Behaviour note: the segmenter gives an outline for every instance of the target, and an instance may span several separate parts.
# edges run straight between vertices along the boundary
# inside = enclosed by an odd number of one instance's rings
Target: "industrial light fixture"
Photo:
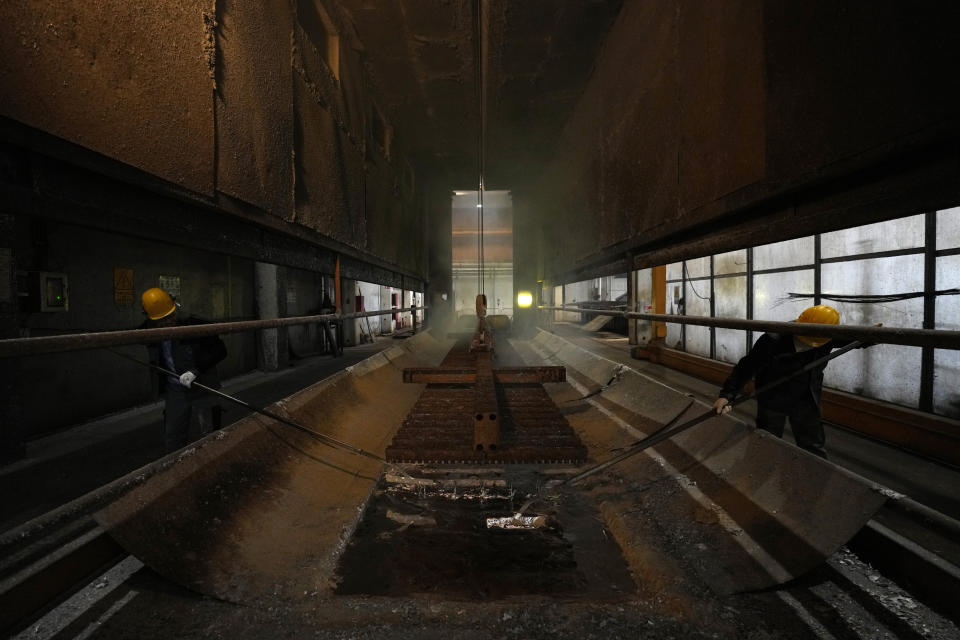
[[[523,308],[527,308],[531,306],[533,299],[532,294],[527,291],[519,291],[517,297],[517,301],[518,307]]]

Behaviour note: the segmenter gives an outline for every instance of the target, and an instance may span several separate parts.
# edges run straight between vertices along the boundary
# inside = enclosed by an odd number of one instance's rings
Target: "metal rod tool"
[[[375,454],[311,429],[285,417],[265,409],[257,407],[237,398],[197,382],[192,382],[191,387],[197,387],[203,391],[217,396],[244,407],[256,413],[263,415],[307,434],[325,445],[352,453],[382,463],[408,477],[413,478],[407,472],[384,458]],[[147,363],[126,354],[111,349],[109,350],[119,356],[169,376],[179,377],[177,374],[157,365]]]
[[[717,411],[712,408],[706,412],[686,422],[671,428],[672,420],[645,438],[637,442],[626,451],[607,461],[578,474],[561,483],[561,485],[574,483],[645,450],[717,415]],[[731,407],[738,405],[782,384],[795,377],[812,369],[853,349],[863,347],[863,342],[855,341],[843,347],[838,349],[823,357],[809,363],[790,375],[784,376],[748,394],[740,396],[729,403]]]

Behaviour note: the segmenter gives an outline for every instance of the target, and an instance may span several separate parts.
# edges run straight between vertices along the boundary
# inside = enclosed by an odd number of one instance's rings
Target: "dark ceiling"
[[[430,172],[452,189],[476,188],[478,177],[478,135],[479,117],[476,63],[477,22],[482,22],[486,54],[485,186],[489,189],[515,189],[537,178],[586,86],[605,37],[620,10],[623,0],[483,0],[482,21],[477,21],[478,0],[340,0],[355,25],[365,50],[366,63],[384,103],[380,107],[404,148],[412,150],[416,167]]]

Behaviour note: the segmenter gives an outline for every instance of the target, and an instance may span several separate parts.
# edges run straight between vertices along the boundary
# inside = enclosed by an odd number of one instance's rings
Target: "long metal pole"
[[[716,410],[712,408],[680,425],[672,426],[679,416],[686,412],[686,407],[683,412],[659,429],[632,445],[625,451],[604,462],[582,472],[570,478],[561,484],[573,484],[608,467],[637,454],[694,426],[719,415]],[[728,404],[732,407],[739,405],[788,381],[793,378],[833,359],[853,349],[863,347],[862,343],[854,342],[844,347],[836,350],[831,353],[807,364],[795,372],[769,383],[751,393],[736,398]]]
[[[389,315],[396,310],[383,310],[342,314],[329,314],[206,324],[185,326],[98,332],[0,340],[0,357],[11,357],[73,351],[114,346],[151,343],[163,340],[226,334],[272,328],[331,322],[354,318]]]
[[[581,313],[588,313],[669,323],[686,324],[712,327],[784,333],[854,340],[860,340],[866,342],[915,346],[927,346],[945,349],[960,350],[960,331],[850,325],[838,325],[751,320],[735,318],[717,318],[683,315],[635,313],[611,310],[586,309],[571,305],[557,307],[541,306],[540,309],[566,311],[574,309]]]
[[[189,388],[195,387],[205,392],[222,398],[282,423],[306,434],[320,442],[335,449],[339,449],[382,463],[395,470],[401,475],[412,480],[416,479],[401,467],[376,454],[314,430],[290,419],[265,409],[250,404],[240,399],[194,381]],[[116,351],[112,351],[117,355],[168,376],[178,377],[176,373],[163,368]]]

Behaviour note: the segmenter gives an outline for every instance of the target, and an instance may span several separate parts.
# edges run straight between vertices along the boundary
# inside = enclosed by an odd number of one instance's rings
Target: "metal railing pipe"
[[[686,315],[654,314],[583,308],[566,306],[539,306],[540,310],[592,314],[660,322],[721,328],[785,333],[878,343],[960,350],[960,331],[853,325],[839,325],[753,320],[734,318],[692,316]]]
[[[387,315],[410,310],[423,310],[429,307],[422,306],[405,309],[393,309],[342,314],[330,314],[216,323],[182,326],[95,332],[0,340],[0,357],[12,357],[44,354],[157,342],[163,340],[226,334],[274,328],[338,321],[357,318]]]

